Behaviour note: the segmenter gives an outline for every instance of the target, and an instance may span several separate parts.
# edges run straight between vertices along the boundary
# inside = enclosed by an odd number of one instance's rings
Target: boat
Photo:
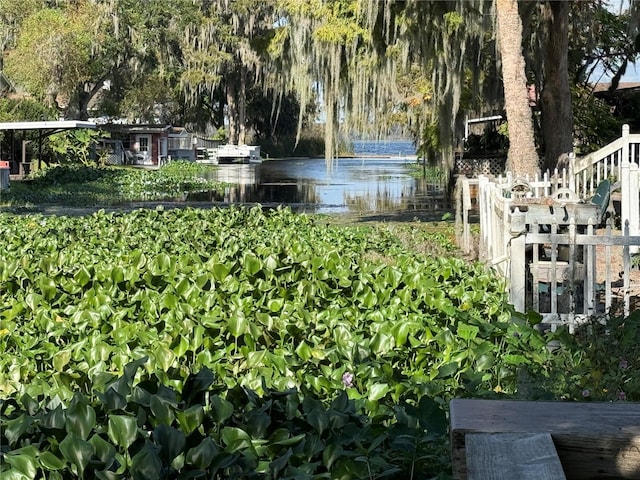
[[[260,146],[246,145],[239,145],[227,144],[211,148],[204,149],[203,155],[198,155],[198,162],[207,163],[222,165],[227,164],[253,164],[262,162],[260,154]]]

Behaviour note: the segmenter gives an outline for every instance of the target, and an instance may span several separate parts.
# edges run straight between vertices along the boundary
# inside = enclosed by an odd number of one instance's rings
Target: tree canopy
[[[513,154],[522,156],[520,170],[529,168],[537,155],[546,155],[545,166],[553,166],[558,157],[572,149],[576,138],[574,122],[589,117],[572,109],[572,104],[591,105],[587,86],[596,68],[605,70],[617,81],[640,51],[636,1],[626,12],[610,12],[603,0],[575,1],[453,0],[268,0],[172,0],[98,0],[4,0],[0,5],[0,68],[33,99],[56,108],[61,116],[84,119],[91,115],[182,124],[213,133],[225,127],[230,141],[244,143],[250,130],[261,136],[291,133],[291,124],[325,123],[325,156],[333,157],[340,135],[361,134],[381,136],[397,131],[413,135],[422,154],[451,167],[454,148],[459,148],[465,115],[507,113]],[[535,142],[521,138],[523,114],[530,117],[523,129]],[[512,63],[509,54],[520,58],[514,71],[506,73]],[[527,90],[536,92],[530,105]],[[518,115],[513,109],[514,101],[521,105]],[[542,114],[531,117],[531,107]]]

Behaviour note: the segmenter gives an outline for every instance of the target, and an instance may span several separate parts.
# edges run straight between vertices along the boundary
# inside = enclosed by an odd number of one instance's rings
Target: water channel
[[[215,179],[233,184],[222,193],[204,192],[190,195],[187,200],[239,204],[286,205],[297,211],[312,213],[345,214],[364,216],[377,216],[402,215],[411,217],[437,219],[451,210],[444,186],[411,173],[411,165],[416,163],[414,145],[408,141],[354,141],[354,158],[337,158],[329,168],[323,158],[306,158],[275,160],[267,160],[259,164],[237,165],[220,165],[213,174]]]

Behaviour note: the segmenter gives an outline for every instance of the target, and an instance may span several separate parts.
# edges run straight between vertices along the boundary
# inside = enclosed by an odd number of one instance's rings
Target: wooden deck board
[[[468,480],[502,480],[506,479],[529,480],[566,480],[562,466],[549,433],[489,433],[485,434],[477,433],[468,433],[465,438],[466,442],[467,476]]]
[[[465,438],[466,433],[550,433],[568,479],[618,479],[623,478],[640,479],[640,404],[623,402],[612,403],[542,402],[464,399],[451,400],[450,411],[452,458],[454,467],[454,478],[466,479]]]

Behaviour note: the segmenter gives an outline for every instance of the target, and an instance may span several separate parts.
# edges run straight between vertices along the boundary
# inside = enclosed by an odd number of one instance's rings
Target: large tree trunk
[[[227,114],[228,124],[228,144],[238,144],[238,127],[237,129],[238,119],[237,94],[233,81],[228,81],[226,87]]]
[[[240,65],[240,82],[238,100],[238,144],[242,145],[246,144],[246,112],[247,108],[246,101],[246,84],[247,70],[244,65]]]
[[[541,97],[542,103],[542,121],[545,150],[544,168],[551,170],[556,167],[559,159],[563,154],[569,154],[573,148],[573,119],[571,95],[568,68],[568,26],[570,7],[570,0],[546,1],[545,9],[547,28],[547,38],[544,57],[544,86]]]
[[[522,51],[522,25],[516,0],[496,0],[497,25],[502,65],[502,72],[509,139],[510,144],[507,161],[507,169],[517,175],[533,174],[539,171],[539,160],[536,152],[533,129],[532,113],[529,104],[524,57]]]

